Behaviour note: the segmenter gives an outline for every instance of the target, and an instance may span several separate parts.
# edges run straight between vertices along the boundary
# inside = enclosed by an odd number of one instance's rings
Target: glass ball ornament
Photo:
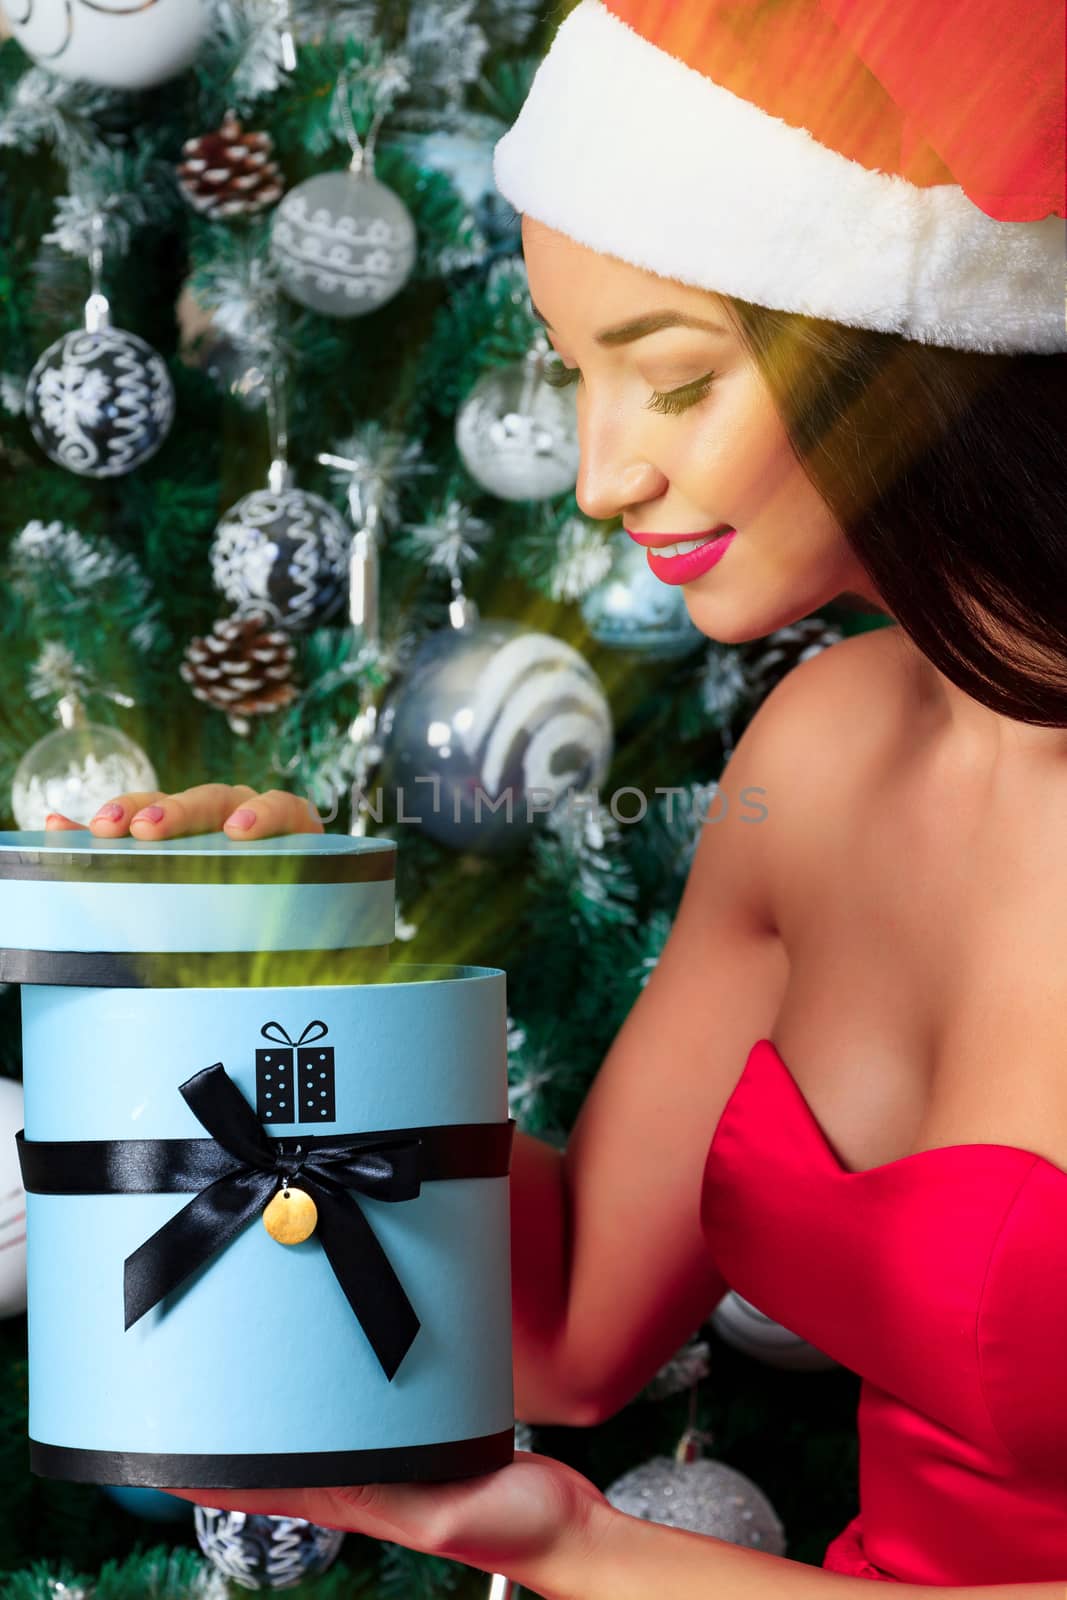
[[[604,1491],[613,1508],[641,1519],[705,1535],[779,1556],[784,1554],[786,1546],[784,1527],[769,1500],[748,1477],[721,1461],[702,1457],[689,1461],[658,1456],[625,1473]]]
[[[151,762],[137,743],[116,728],[86,721],[76,726],[59,728],[36,742],[17,764],[12,786],[12,809],[19,830],[43,831],[48,813],[56,811],[77,822],[88,824],[101,805],[122,792],[160,789],[159,782]]]
[[[304,1519],[218,1510],[196,1504],[194,1521],[198,1545],[215,1569],[240,1588],[254,1590],[287,1588],[327,1570],[336,1558],[344,1539],[344,1531],[322,1527]]]
[[[580,453],[573,390],[555,388],[544,379],[546,356],[535,348],[520,362],[483,373],[458,410],[455,426],[455,444],[469,474],[487,491],[506,501],[540,500],[572,491],[576,483]]]
[[[581,613],[592,636],[607,648],[636,652],[650,659],[680,659],[706,644],[706,636],[691,622],[681,586],[664,583],[652,573],[647,562],[645,548],[635,543],[624,530],[610,537],[611,565],[606,575],[582,598]]]
[[[830,1370],[838,1365],[836,1361],[798,1335],[776,1322],[731,1289],[720,1301],[711,1314],[710,1322],[724,1342],[767,1365],[785,1370],[810,1371]]]
[[[0,7],[15,38],[35,63],[60,76],[110,88],[135,91],[163,82],[184,70],[194,59],[205,36],[211,15],[210,0],[153,0],[131,5],[128,0],[2,0]]]
[[[37,360],[26,383],[25,409],[35,440],[53,461],[78,475],[100,479],[128,474],[153,456],[165,441],[175,417],[175,393],[169,373],[160,355],[140,337],[122,329],[108,327],[93,331],[82,329],[69,332],[47,348]]]
[[[321,496],[292,486],[254,491],[226,511],[216,528],[209,555],[214,584],[236,610],[243,613],[262,612],[273,622],[297,631],[325,620],[336,611],[345,593],[351,533],[342,515]]]
[[[379,731],[386,749],[386,775],[393,788],[399,821],[416,822],[433,838],[455,849],[491,854],[518,847],[530,836],[539,814],[549,811],[570,787],[580,791],[600,785],[610,766],[614,739],[610,709],[599,678],[581,655],[564,641],[509,620],[480,620],[458,629],[446,628],[423,642],[407,675],[383,710]]]
[[[401,198],[372,174],[347,170],[315,175],[291,189],[274,212],[271,229],[271,253],[285,291],[298,302],[315,311],[334,317],[347,317],[370,313],[387,303],[404,287],[413,272],[417,254],[417,232],[411,215]]]

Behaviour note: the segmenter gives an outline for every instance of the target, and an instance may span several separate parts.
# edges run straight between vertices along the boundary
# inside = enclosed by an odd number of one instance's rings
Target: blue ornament
[[[193,1508],[190,1502],[164,1491],[149,1488],[113,1485],[103,1485],[105,1494],[124,1510],[147,1520],[173,1522],[185,1521],[191,1516]]]
[[[199,1547],[216,1569],[239,1587],[252,1590],[287,1588],[328,1569],[336,1558],[344,1538],[343,1531],[321,1527],[304,1519],[223,1511],[195,1505],[195,1525]]]
[[[654,575],[647,564],[646,549],[621,530],[608,541],[612,559],[607,575],[581,600],[581,613],[592,636],[601,644],[612,649],[633,651],[651,659],[677,659],[690,654],[706,642],[706,636],[691,622],[681,586],[667,584]]]

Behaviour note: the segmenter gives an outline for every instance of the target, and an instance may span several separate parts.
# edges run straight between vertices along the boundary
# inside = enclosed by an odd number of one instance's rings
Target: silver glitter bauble
[[[138,336],[116,327],[96,331],[76,330],[61,337],[38,358],[26,384],[26,413],[35,439],[50,458],[73,473],[94,478],[114,477],[130,472],[154,455],[169,434],[175,411],[175,395],[169,373],[160,355]]]
[[[217,588],[240,613],[262,612],[279,625],[298,630],[326,620],[338,607],[344,597],[351,533],[343,517],[322,496],[295,488],[257,490],[238,501],[219,521],[210,550],[212,577]]]
[[[89,722],[75,727],[57,729],[36,742],[24,756],[15,771],[12,788],[12,809],[19,830],[43,831],[48,813],[57,812],[79,823],[88,824],[101,805],[121,793],[158,790],[158,777],[143,749],[117,728]]]
[[[417,254],[417,233],[411,214],[397,193],[366,172],[337,171],[314,176],[290,190],[274,213],[271,230],[271,249],[283,286],[290,296],[311,309],[337,318],[370,313],[387,303],[405,286],[413,271]]]
[[[610,709],[599,679],[582,656],[563,641],[509,620],[481,620],[461,629],[444,629],[424,642],[402,684],[383,712],[381,731],[387,749],[388,771],[401,821],[419,822],[428,834],[453,848],[491,854],[520,845],[528,838],[540,813],[546,812],[572,787],[580,791],[600,784],[608,772],[614,743]]]
[[[303,1519],[217,1510],[197,1505],[195,1509],[196,1536],[201,1550],[216,1568],[238,1587],[251,1590],[290,1588],[307,1578],[324,1572],[335,1561],[345,1535],[341,1530],[325,1528]]]
[[[649,570],[645,550],[623,530],[610,537],[611,566],[607,574],[581,601],[581,613],[594,639],[608,648],[637,652],[649,659],[676,659],[689,655],[706,643],[706,636],[691,622],[681,586],[664,583]]]
[[[764,1314],[732,1289],[722,1299],[711,1314],[710,1322],[724,1342],[769,1366],[788,1370],[809,1371],[828,1370],[839,1365],[834,1359]]]
[[[580,455],[573,390],[556,388],[545,381],[543,358],[531,351],[523,361],[484,372],[458,410],[455,427],[456,446],[467,470],[482,487],[503,500],[514,501],[543,499],[572,491],[576,483]]]
[[[742,1473],[720,1461],[704,1458],[686,1462],[659,1456],[622,1475],[604,1493],[614,1508],[635,1517],[721,1539],[736,1544],[782,1556],[786,1546],[784,1527],[764,1493]]]
[[[139,90],[161,82],[184,70],[194,59],[210,21],[209,0],[142,0],[138,5],[126,0],[4,0],[0,6],[18,43],[38,65],[64,77],[117,89]]]

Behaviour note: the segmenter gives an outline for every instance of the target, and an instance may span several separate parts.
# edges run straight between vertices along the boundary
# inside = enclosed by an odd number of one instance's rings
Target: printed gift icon
[[[260,1034],[273,1042],[271,1048],[257,1048],[256,1055],[257,1115],[261,1122],[288,1123],[329,1122],[335,1121],[335,1059],[333,1047],[317,1044],[328,1032],[327,1025],[319,1019],[308,1023],[295,1042],[279,1022],[270,1021],[262,1026]]]

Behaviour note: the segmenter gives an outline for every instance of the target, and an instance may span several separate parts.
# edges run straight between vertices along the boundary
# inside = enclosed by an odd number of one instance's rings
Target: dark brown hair
[[[979,702],[1015,720],[1038,725],[1067,725],[1067,354],[996,354],[956,350],[759,306],[724,295],[743,340],[767,381],[802,467],[832,510],[891,614],[938,671]]]

